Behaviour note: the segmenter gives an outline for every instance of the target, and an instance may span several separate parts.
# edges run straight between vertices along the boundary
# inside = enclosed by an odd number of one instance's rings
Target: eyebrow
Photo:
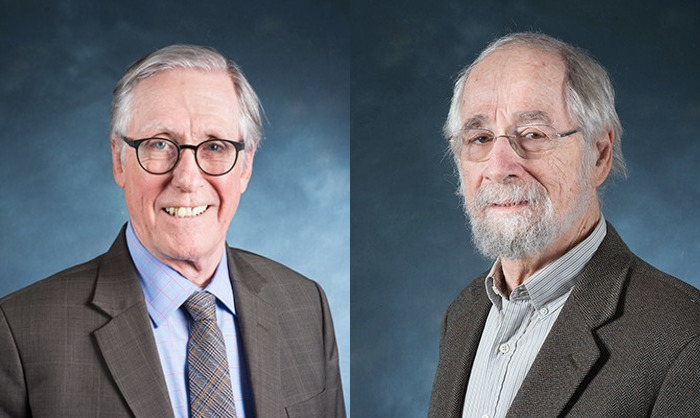
[[[524,111],[516,114],[515,123],[517,125],[532,123],[540,123],[548,125],[551,125],[552,121],[548,114],[542,111]],[[464,129],[483,128],[487,125],[488,117],[482,114],[478,114],[466,120],[461,128]]]
[[[482,128],[485,126],[485,122],[488,118],[484,115],[479,114],[472,117],[465,121],[462,127],[462,129],[478,128]]]
[[[516,119],[516,124],[519,125],[523,123],[528,123],[537,122],[545,124],[549,126],[552,122],[551,118],[545,112],[541,111],[527,111],[518,113]]]
[[[142,130],[149,133],[153,137],[164,136],[174,139],[179,136],[176,134],[175,130],[168,126],[160,123],[154,123],[148,124],[142,127]],[[150,133],[155,132],[154,135]]]
[[[150,137],[165,137],[169,139],[173,140],[179,143],[182,141],[182,136],[176,130],[171,127],[167,125],[158,124],[146,125],[145,129],[148,132],[158,132],[149,136]],[[215,139],[224,139],[235,140],[235,138],[223,138],[227,136],[215,135],[213,130],[208,132],[202,140]]]

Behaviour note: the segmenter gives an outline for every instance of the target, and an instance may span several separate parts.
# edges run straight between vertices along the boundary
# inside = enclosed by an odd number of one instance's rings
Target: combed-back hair
[[[259,144],[262,134],[261,106],[257,95],[236,63],[226,58],[213,48],[191,45],[177,44],[162,48],[143,57],[131,65],[117,83],[114,90],[111,111],[111,134],[112,140],[126,134],[126,128],[129,122],[134,89],[139,82],[161,72],[176,69],[194,69],[204,71],[225,71],[232,80],[238,101],[240,128],[246,150],[255,150]]]

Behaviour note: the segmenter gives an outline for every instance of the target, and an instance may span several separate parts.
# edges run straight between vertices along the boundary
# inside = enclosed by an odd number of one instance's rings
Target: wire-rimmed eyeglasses
[[[156,175],[166,174],[174,169],[180,158],[182,149],[189,149],[193,150],[198,167],[205,173],[212,176],[220,176],[228,173],[233,169],[237,161],[239,152],[244,149],[244,143],[222,139],[210,139],[202,142],[197,145],[181,145],[172,140],[164,138],[147,138],[135,140],[122,136],[121,137],[124,142],[135,149],[138,161],[141,167],[149,173]]]
[[[546,125],[526,125],[515,127],[511,135],[495,135],[491,130],[479,128],[464,128],[450,138],[454,151],[463,159],[474,162],[481,162],[489,159],[496,140],[501,137],[507,138],[514,151],[521,157],[527,159],[536,158],[554,148],[558,140],[580,132],[580,127],[560,134],[553,127]]]

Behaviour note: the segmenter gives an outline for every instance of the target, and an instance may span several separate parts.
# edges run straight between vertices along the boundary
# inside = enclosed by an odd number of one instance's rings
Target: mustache
[[[493,205],[513,205],[525,202],[532,204],[537,204],[548,201],[549,197],[545,188],[537,182],[529,182],[527,183],[498,183],[486,185],[479,188],[473,200],[469,206],[469,211],[472,213],[482,211]]]

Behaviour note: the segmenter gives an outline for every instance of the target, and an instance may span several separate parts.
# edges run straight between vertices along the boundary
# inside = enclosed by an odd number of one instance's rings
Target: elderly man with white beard
[[[439,362],[433,386],[429,418],[469,417],[578,416],[584,417],[695,416],[700,412],[700,291],[656,269],[634,255],[601,213],[598,191],[610,175],[625,175],[620,139],[622,130],[614,105],[613,87],[604,68],[587,52],[544,34],[516,33],[495,40],[458,76],[445,129],[460,179],[460,188],[476,248],[486,257],[496,260],[491,269],[468,285],[449,307],[442,322]]]

